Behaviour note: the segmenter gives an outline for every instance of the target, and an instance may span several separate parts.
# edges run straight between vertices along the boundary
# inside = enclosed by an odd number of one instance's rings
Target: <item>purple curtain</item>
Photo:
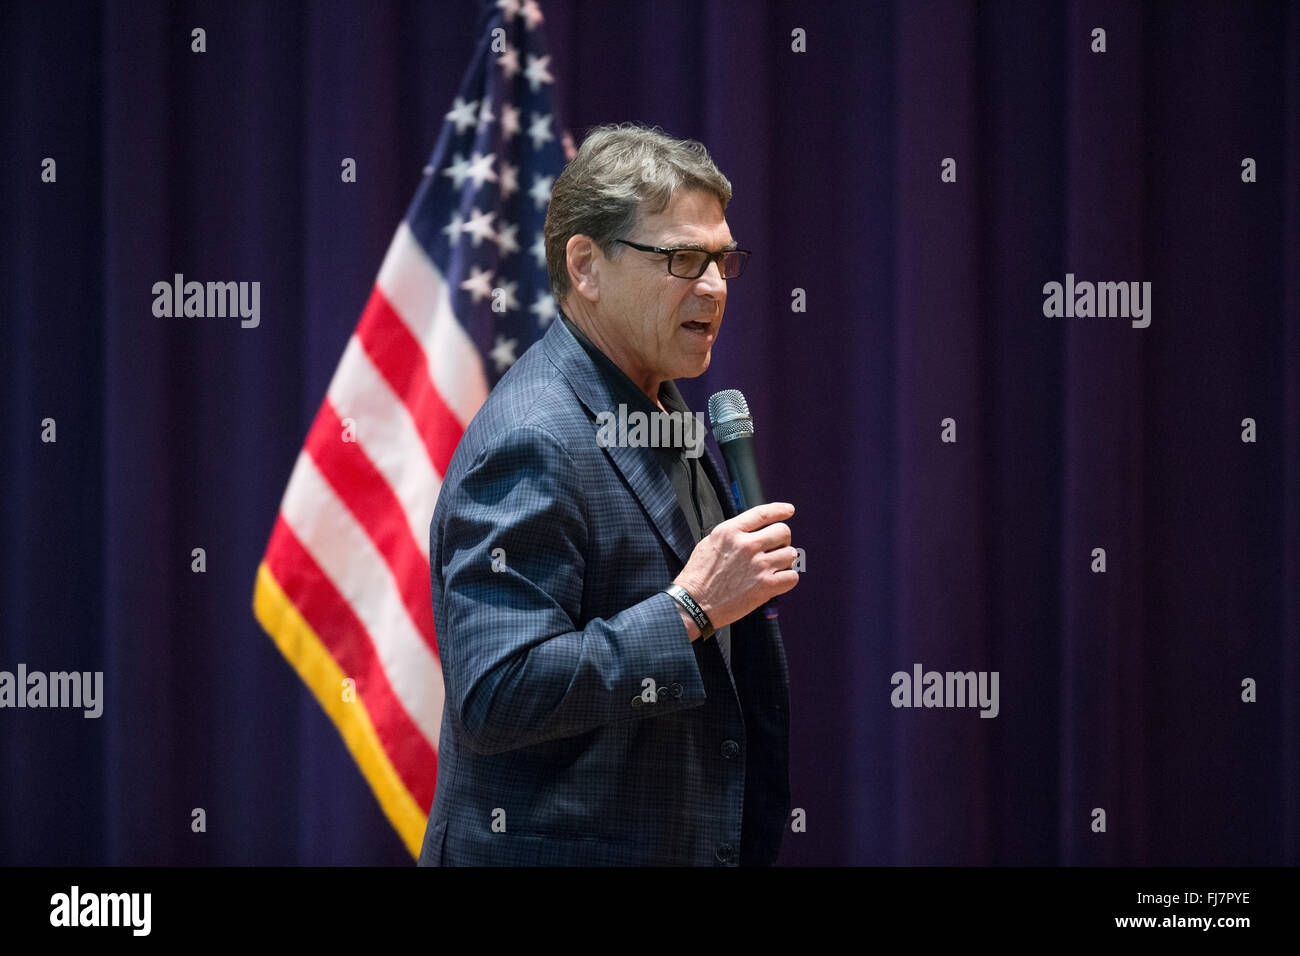
[[[733,288],[711,370],[681,388],[696,409],[718,388],[741,388],[754,410],[766,492],[797,505],[792,527],[807,569],[781,610],[792,679],[792,789],[807,830],[788,835],[782,861],[793,864],[1300,864],[1300,7],[1270,3],[826,3],[542,0],[563,122],[577,136],[594,124],[637,119],[704,142],[735,188],[727,222],[755,259]],[[104,670],[105,713],[0,710],[0,863],[411,863],[328,720],[251,616],[251,585],[290,470],[472,53],[479,4],[457,2],[12,4],[1,32],[5,289],[2,668]],[[261,281],[261,325],[153,317],[151,285],[174,275]],[[997,671],[998,709],[893,706],[893,674]],[[1123,316],[1045,315],[1045,283],[1150,282],[1146,328]],[[340,183],[340,160],[357,159],[358,183]],[[190,573],[191,548],[206,549],[207,574]],[[190,52],[192,28],[206,29],[207,53]],[[45,417],[57,420],[57,444],[39,440]],[[57,182],[41,182],[44,158],[57,160]],[[189,828],[201,806],[208,832]]]

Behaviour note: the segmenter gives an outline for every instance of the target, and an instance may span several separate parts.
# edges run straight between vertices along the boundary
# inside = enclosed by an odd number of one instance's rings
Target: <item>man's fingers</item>
[[[800,576],[799,572],[791,569],[781,571],[773,572],[771,579],[774,585],[772,592],[774,596],[786,593],[794,588],[799,582]]]
[[[795,510],[793,505],[787,502],[774,502],[759,505],[742,513],[729,520],[733,525],[741,531],[750,532],[755,531],[777,521],[784,521],[793,515]]]
[[[791,532],[789,526],[781,522],[776,522],[752,533],[752,541],[757,543],[763,552],[771,552],[789,545],[791,541]]]
[[[769,562],[773,571],[788,570],[792,568],[798,557],[798,549],[788,546],[768,551],[765,556]]]

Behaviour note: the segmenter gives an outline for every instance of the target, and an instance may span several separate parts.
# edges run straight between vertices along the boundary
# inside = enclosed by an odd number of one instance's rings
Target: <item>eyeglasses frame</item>
[[[667,266],[670,275],[693,281],[702,277],[711,263],[717,262],[720,276],[726,281],[727,277],[722,276],[721,261],[724,256],[735,253],[743,253],[740,268],[735,278],[743,273],[752,251],[744,249],[725,249],[712,253],[697,248],[685,247],[675,247],[669,248],[646,245],[623,239],[615,239],[614,241],[638,250],[668,256]],[[682,276],[672,272],[671,268],[675,255],[684,252],[705,253],[707,257],[704,261],[699,273],[694,276]]]

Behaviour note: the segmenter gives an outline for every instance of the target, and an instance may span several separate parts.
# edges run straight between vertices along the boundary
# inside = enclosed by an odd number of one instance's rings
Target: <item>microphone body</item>
[[[720,446],[731,480],[731,489],[739,513],[766,502],[758,479],[753,436],[744,436],[735,438]]]
[[[766,502],[759,479],[754,448],[754,427],[747,403],[740,391],[732,389],[715,393],[709,400],[709,414],[714,436],[724,457],[731,481],[731,490],[739,513]],[[772,620],[778,616],[777,600],[774,596],[761,606],[765,617]]]
[[[732,389],[718,392],[709,399],[709,413],[714,435],[726,462],[733,496],[738,513],[766,502],[759,479],[754,446],[754,427],[747,403],[740,391]]]

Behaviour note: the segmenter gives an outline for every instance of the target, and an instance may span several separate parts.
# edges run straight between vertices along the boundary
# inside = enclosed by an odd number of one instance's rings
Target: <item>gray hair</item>
[[[543,231],[549,281],[558,308],[571,289],[566,260],[566,245],[572,236],[582,234],[591,238],[607,258],[616,260],[624,247],[614,240],[629,237],[644,216],[664,211],[678,188],[698,189],[716,195],[724,212],[731,198],[731,184],[714,164],[705,147],[695,140],[674,140],[657,127],[650,128],[633,123],[599,126],[590,130],[578,151],[553,184]]]

